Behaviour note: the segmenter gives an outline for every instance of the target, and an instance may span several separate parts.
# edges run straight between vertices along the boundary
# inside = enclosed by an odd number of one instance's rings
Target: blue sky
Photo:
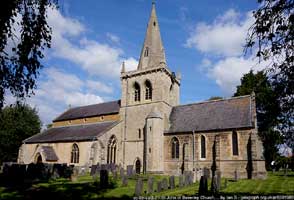
[[[127,70],[135,70],[139,57],[151,9],[151,0],[89,0],[85,1],[69,0],[59,0],[59,10],[53,9],[48,9],[48,20],[53,29],[52,48],[47,50],[43,63],[45,67],[41,70],[34,96],[25,101],[31,105],[37,108],[44,124],[48,124],[58,115],[65,111],[68,107],[98,103],[111,100],[120,99],[120,82],[119,75],[121,62],[125,61]],[[213,96],[231,97],[240,81],[240,77],[251,69],[257,70],[261,68],[251,54],[244,56],[243,51],[244,42],[248,28],[253,23],[252,12],[258,6],[255,0],[207,0],[203,1],[189,0],[156,0],[156,9],[168,66],[171,70],[182,74],[181,96],[180,100],[182,104],[206,100]],[[8,96],[8,102],[12,100]]]

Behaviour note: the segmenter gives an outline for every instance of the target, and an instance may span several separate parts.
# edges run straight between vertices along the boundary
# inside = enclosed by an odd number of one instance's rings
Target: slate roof
[[[240,128],[251,127],[253,126],[252,120],[251,101],[251,96],[243,96],[229,99],[208,101],[199,103],[183,105],[173,107],[170,117],[171,127],[166,133],[189,132],[195,131],[196,132],[203,131],[220,130]]]
[[[110,121],[106,122],[102,122],[89,124],[68,126],[58,127],[51,128],[41,133],[35,135],[23,141],[25,143],[38,143],[63,142],[82,141],[95,140],[97,136],[101,135],[119,123],[119,121]]]
[[[58,158],[53,148],[54,147],[48,146],[42,146],[41,148],[43,153],[45,156],[45,160],[48,161],[57,161],[58,159]]]
[[[118,101],[114,101],[97,104],[90,105],[72,108],[66,111],[59,116],[55,119],[52,121],[54,122],[66,120],[69,120],[81,118],[90,117],[102,115],[113,114],[118,113],[120,108],[120,100],[116,100]]]

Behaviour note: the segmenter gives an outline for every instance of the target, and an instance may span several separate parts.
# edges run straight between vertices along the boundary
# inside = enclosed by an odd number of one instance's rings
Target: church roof
[[[251,102],[251,96],[243,96],[229,99],[208,101],[199,103],[183,105],[173,107],[172,112],[170,116],[170,120],[171,126],[167,133],[188,132],[197,131],[195,132],[203,131],[222,130],[229,129],[242,128],[253,127],[252,117]]]
[[[89,124],[77,125],[58,127],[54,127],[44,131],[44,132],[35,135],[23,141],[25,143],[40,143],[61,142],[67,142],[82,141],[95,140],[97,136],[101,135],[119,123],[119,121],[110,121],[106,122],[102,122]]]
[[[97,116],[102,115],[112,114],[119,113],[120,105],[120,100],[116,100],[118,101],[114,101],[97,104],[90,105],[72,108],[69,109],[63,113],[55,119],[52,121],[54,122],[66,120],[76,119],[81,118]]]
[[[152,6],[151,14],[150,16],[146,32],[144,43],[142,48],[139,62],[138,67],[138,69],[142,69],[152,67],[156,67],[162,63],[166,63],[165,55],[163,46],[161,38],[159,25],[156,13],[155,7],[155,3],[153,1]]]

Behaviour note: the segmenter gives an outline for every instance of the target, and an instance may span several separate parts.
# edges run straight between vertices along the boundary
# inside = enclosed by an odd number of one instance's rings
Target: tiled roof
[[[185,132],[200,131],[204,131],[219,130],[252,127],[253,125],[252,121],[251,96],[243,96],[229,99],[209,101],[199,103],[183,105],[173,107],[172,112],[170,118],[171,126],[167,133]]]
[[[23,141],[25,143],[42,143],[59,142],[80,141],[95,140],[97,136],[101,135],[120,122],[118,121],[109,121],[107,122],[102,122],[90,124],[68,126],[58,127],[51,128],[41,133],[35,135]]]
[[[76,119],[81,118],[97,116],[101,115],[114,114],[119,112],[120,106],[120,100],[116,100],[118,101],[114,101],[97,104],[90,105],[72,108],[66,111],[55,119],[52,121],[54,122],[66,120]]]
[[[51,146],[42,146],[41,148],[43,153],[45,156],[45,160],[48,161],[57,161],[58,159],[58,158],[54,150]]]

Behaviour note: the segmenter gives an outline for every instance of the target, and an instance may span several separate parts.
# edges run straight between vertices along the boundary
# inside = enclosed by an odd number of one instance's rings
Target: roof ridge
[[[118,102],[121,100],[119,99],[117,100],[116,100],[104,102],[93,104],[86,105],[82,106],[79,106],[73,107],[67,110],[69,110],[79,108],[91,106],[96,105],[100,105],[108,103]]]
[[[207,100],[199,102],[191,103],[180,105],[174,106],[174,108],[176,107],[180,107],[194,105],[208,103],[212,103],[220,101],[226,101],[230,100],[243,98],[250,97],[252,96],[250,95],[244,95],[242,96],[232,97],[221,99],[211,100]]]
[[[69,127],[84,126],[92,125],[96,124],[100,124],[109,123],[117,122],[120,120],[112,120],[110,121],[95,122],[90,123],[80,124],[75,124],[60,126],[49,128],[51,129],[58,128]],[[48,128],[47,130],[49,130]]]

